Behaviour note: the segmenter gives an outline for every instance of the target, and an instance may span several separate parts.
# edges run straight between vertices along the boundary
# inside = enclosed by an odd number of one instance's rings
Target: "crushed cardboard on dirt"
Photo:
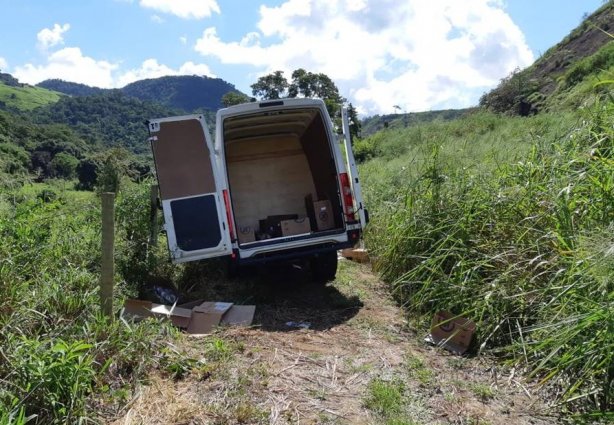
[[[167,318],[176,326],[183,329],[188,333],[194,335],[208,335],[219,325],[234,326],[249,326],[252,322],[255,313],[256,305],[238,305],[228,302],[216,302],[199,300],[186,303],[179,306],[158,304],[147,301],[128,299],[124,304],[121,314],[122,319],[136,320],[151,317],[160,317]]]

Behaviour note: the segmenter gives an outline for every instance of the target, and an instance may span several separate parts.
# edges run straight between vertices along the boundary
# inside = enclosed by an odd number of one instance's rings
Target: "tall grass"
[[[391,135],[390,149],[387,140],[380,141],[378,157],[361,167],[367,200],[374,216],[366,242],[377,258],[376,266],[399,300],[411,312],[427,315],[441,308],[470,317],[478,323],[478,351],[487,349],[524,366],[540,382],[549,382],[570,408],[604,411],[612,408],[614,368],[614,325],[612,268],[614,264],[614,140],[614,104],[602,102],[579,118],[570,119],[570,115],[525,118],[499,118],[483,113],[452,123],[434,124]],[[404,137],[407,143],[399,154]]]
[[[72,191],[46,185],[33,185],[18,189],[0,188],[0,273],[0,423],[73,423],[97,418],[99,406],[104,405],[107,410],[119,409],[129,396],[134,384],[150,367],[154,367],[168,335],[173,332],[168,326],[150,321],[130,325],[117,321],[110,323],[100,316],[98,294],[100,247],[100,204],[93,193]],[[124,295],[136,291],[131,281],[124,280],[131,274],[127,264],[141,258],[144,237],[139,222],[148,218],[148,185],[128,187],[118,200],[118,249],[117,301],[121,301]]]

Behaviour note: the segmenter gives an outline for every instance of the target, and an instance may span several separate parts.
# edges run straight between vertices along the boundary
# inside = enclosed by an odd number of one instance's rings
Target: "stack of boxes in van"
[[[320,200],[314,201],[313,196],[310,194],[305,197],[305,208],[307,212],[307,216],[301,216],[297,214],[272,215],[260,220],[256,229],[249,225],[239,225],[238,230],[239,240],[241,244],[262,240],[304,234],[332,229],[334,228],[334,221],[332,213],[331,202],[328,200]]]

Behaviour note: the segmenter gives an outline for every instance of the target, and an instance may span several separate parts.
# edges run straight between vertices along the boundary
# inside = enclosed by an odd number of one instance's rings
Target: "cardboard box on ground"
[[[186,330],[189,334],[209,334],[217,325],[242,326],[248,326],[252,323],[256,307],[252,305],[236,305],[226,302],[214,302],[199,300],[175,306],[158,304],[147,301],[129,299],[125,301],[121,314],[121,318],[140,319],[150,317],[166,317],[176,326]]]
[[[363,248],[346,248],[341,251],[341,256],[343,257],[359,263],[366,263],[370,262],[369,254],[367,250]]]
[[[464,317],[458,316],[446,311],[438,311],[432,319],[430,336],[433,343],[457,354],[462,354],[466,352],[471,343],[476,327],[474,322]]]

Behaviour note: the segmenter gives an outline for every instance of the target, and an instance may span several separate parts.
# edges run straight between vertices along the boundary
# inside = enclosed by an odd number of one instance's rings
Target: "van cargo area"
[[[330,135],[319,108],[311,107],[273,111],[261,110],[256,113],[229,117],[223,120],[223,147],[229,191],[239,244],[246,247],[264,240],[309,234],[317,235],[322,232],[342,232],[344,228],[343,212],[339,195],[337,167],[330,140],[335,135]]]
[[[216,115],[215,141],[211,139],[204,115],[190,115],[152,119],[148,124],[169,251],[172,261],[177,263],[226,256],[231,263],[238,266],[290,260],[308,262],[315,279],[321,281],[330,280],[336,271],[337,259],[336,251],[356,244],[366,223],[366,211],[363,205],[357,168],[352,153],[347,111],[342,108],[343,140],[346,156],[342,156],[339,140],[323,100],[300,98],[246,103],[219,110]]]

